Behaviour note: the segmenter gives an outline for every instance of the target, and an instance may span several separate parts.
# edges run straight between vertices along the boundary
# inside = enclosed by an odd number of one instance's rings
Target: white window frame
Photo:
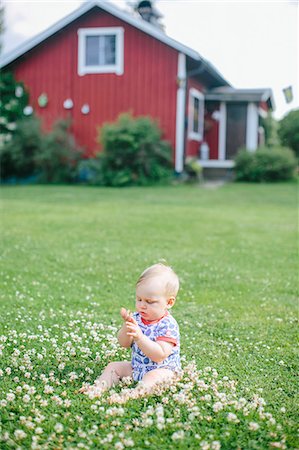
[[[86,74],[103,73],[114,73],[118,75],[122,75],[124,71],[124,29],[121,27],[98,27],[96,28],[84,28],[78,29],[78,75],[82,76]],[[116,39],[116,46],[115,50],[116,52],[115,59],[116,63],[111,65],[96,65],[90,66],[85,64],[86,58],[86,36],[101,36],[103,35],[115,35]]]
[[[199,90],[192,88],[189,91],[189,99],[188,130],[188,137],[190,140],[201,141],[203,140],[204,118],[204,96]],[[199,99],[199,111],[198,130],[195,132],[193,129],[194,115],[194,99]]]

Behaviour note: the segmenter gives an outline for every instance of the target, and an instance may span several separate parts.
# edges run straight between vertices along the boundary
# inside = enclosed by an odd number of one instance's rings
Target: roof
[[[196,51],[182,44],[166,35],[162,30],[140,18],[134,16],[122,10],[105,0],[91,0],[85,2],[78,8],[45,30],[22,44],[10,52],[6,54],[1,55],[0,60],[0,68],[4,68],[35,47],[89,11],[93,8],[97,7],[120,19],[171,47],[200,63],[204,62],[208,70],[209,74],[217,80],[219,84],[230,85],[215,68]]]
[[[273,111],[275,107],[272,90],[268,88],[252,89],[237,89],[230,87],[223,87],[215,88],[209,91],[205,95],[205,100],[232,101],[237,101],[260,102],[266,102]]]

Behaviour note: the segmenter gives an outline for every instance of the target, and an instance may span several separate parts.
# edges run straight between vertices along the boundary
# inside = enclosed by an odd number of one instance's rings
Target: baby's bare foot
[[[87,384],[85,385],[84,385],[76,392],[81,393],[85,393],[89,390],[91,386]]]
[[[106,381],[97,381],[92,385],[88,387],[88,388],[84,393],[90,397],[90,398],[94,398],[101,397],[104,392],[108,390],[108,386]]]

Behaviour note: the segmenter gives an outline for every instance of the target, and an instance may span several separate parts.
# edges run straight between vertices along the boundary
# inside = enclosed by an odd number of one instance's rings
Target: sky
[[[299,11],[298,0],[262,1],[235,1],[219,0],[215,1],[189,0],[157,0],[153,3],[163,16],[162,20],[167,35],[195,50],[214,65],[227,81],[235,88],[272,88],[275,105],[274,118],[280,119],[291,110],[299,107]],[[88,0],[43,0],[29,1],[1,0],[5,10],[5,32],[3,38],[3,54],[9,52],[28,39],[43,31]],[[287,105],[283,93],[283,89],[292,85],[294,100]],[[128,0],[109,0],[122,9],[129,10]]]

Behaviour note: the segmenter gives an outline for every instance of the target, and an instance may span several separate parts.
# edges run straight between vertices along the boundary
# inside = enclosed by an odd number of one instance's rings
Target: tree
[[[264,129],[265,133],[265,144],[270,147],[279,145],[279,141],[277,133],[278,125],[278,123],[274,118],[271,112],[268,112],[266,117],[261,117],[261,124]]]
[[[11,140],[16,128],[16,122],[24,117],[24,109],[28,103],[28,99],[29,97],[22,82],[17,82],[11,72],[1,73],[0,82],[0,150],[8,142]]]
[[[299,157],[299,109],[295,110],[291,110],[279,123],[278,134],[281,141],[282,145],[290,147],[295,153],[298,159]]]
[[[2,37],[4,33],[5,29],[4,20],[4,7],[1,1],[0,2],[0,54],[2,50]]]

